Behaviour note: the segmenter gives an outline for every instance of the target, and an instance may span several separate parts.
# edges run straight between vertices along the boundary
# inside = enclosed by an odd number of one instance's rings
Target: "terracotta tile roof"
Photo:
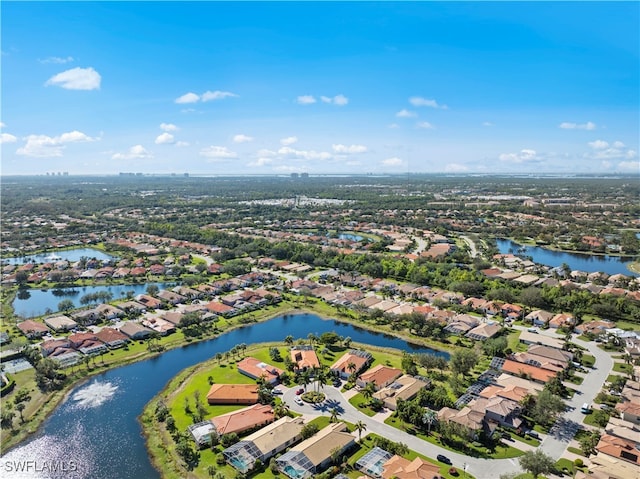
[[[213,384],[210,389],[207,395],[207,399],[210,404],[218,403],[219,404],[250,404],[258,402],[258,386],[255,384]]]
[[[273,382],[279,379],[280,376],[283,372],[283,370],[270,365],[252,357],[247,357],[237,363],[237,368],[239,372],[246,374],[246,375],[255,379],[262,377],[268,382]]]
[[[636,443],[632,441],[607,434],[601,435],[601,437],[596,449],[600,452],[607,455],[625,460],[640,465],[640,450],[636,449]]]
[[[234,311],[234,308],[226,305],[217,301],[212,301],[208,303],[207,302],[206,306],[208,310],[214,313],[221,314],[228,313]]]
[[[383,479],[390,479],[394,477],[401,479],[431,479],[439,475],[440,466],[423,460],[418,457],[411,461],[395,454],[388,461],[384,463],[382,475]]]
[[[402,370],[382,365],[378,365],[370,370],[360,375],[360,380],[364,383],[373,382],[377,389],[385,386],[402,375]]]
[[[296,364],[297,369],[309,368],[316,368],[320,367],[320,363],[314,350],[312,349],[295,349],[295,348],[290,351],[292,361]]]
[[[510,360],[505,360],[505,361],[502,367],[502,371],[517,375],[525,375],[530,378],[537,381],[546,383],[552,378],[556,376],[555,372]]]
[[[211,419],[219,435],[233,433],[240,433],[262,425],[269,424],[275,420],[273,408],[269,405],[256,404],[237,411],[215,417]]]
[[[347,352],[333,364],[330,368],[332,370],[337,370],[345,374],[350,374],[351,372],[348,367],[351,362],[356,366],[354,372],[359,372],[370,360],[370,358],[360,356]]]

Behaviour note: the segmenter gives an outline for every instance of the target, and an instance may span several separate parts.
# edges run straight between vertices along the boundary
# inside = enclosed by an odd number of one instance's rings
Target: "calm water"
[[[561,266],[564,262],[573,270],[577,270],[587,272],[603,272],[610,275],[617,274],[623,274],[629,276],[635,275],[625,266],[630,263],[630,258],[611,256],[603,256],[555,251],[536,246],[523,246],[510,240],[502,239],[497,239],[496,241],[500,252],[503,254],[513,253],[526,256],[530,256],[535,263],[541,264],[553,267]]]
[[[20,257],[2,258],[2,261],[10,264],[24,264],[30,262],[40,263],[53,262],[63,260],[67,260],[71,262],[79,261],[82,257],[91,258],[95,258],[101,261],[112,260],[114,257],[99,250],[91,248],[81,248],[79,249],[75,249],[59,251],[55,251],[39,254]]]
[[[161,290],[173,285],[173,283],[143,283],[132,285],[90,286],[64,289],[65,295],[58,295],[54,294],[55,289],[40,290],[34,289],[19,291],[12,304],[16,315],[26,318],[38,316],[46,314],[47,310],[58,311],[58,304],[65,299],[69,299],[74,303],[74,307],[81,307],[80,299],[85,295],[104,291],[111,292],[113,300],[125,298],[128,292],[132,291],[134,295],[145,293],[148,286],[152,284],[157,285]]]
[[[73,479],[160,478],[149,461],[137,417],[147,402],[160,391],[169,380],[184,368],[211,358],[218,352],[224,352],[241,343],[281,341],[288,335],[305,339],[310,332],[318,334],[328,331],[334,331],[343,336],[350,336],[354,341],[416,352],[429,352],[447,357],[447,353],[439,352],[407,343],[391,336],[371,332],[332,320],[325,320],[309,313],[277,317],[269,321],[238,329],[211,340],[170,351],[158,357],[106,372],[75,388],[44,424],[39,432],[22,445],[14,449],[0,459],[0,476],[6,479],[47,477]],[[67,465],[67,472],[56,474],[21,474],[8,470],[8,466],[14,469],[18,461],[36,459],[41,463]],[[69,461],[73,461],[77,471],[70,471]]]

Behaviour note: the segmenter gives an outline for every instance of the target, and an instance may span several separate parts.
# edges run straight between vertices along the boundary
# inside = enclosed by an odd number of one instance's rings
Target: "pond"
[[[602,255],[595,255],[579,253],[574,253],[550,250],[539,246],[524,246],[507,239],[496,239],[499,252],[503,254],[513,253],[518,255],[531,257],[533,262],[552,267],[557,267],[565,263],[573,270],[583,271],[588,273],[595,272],[603,272],[610,275],[617,274],[623,274],[629,276],[634,276],[634,273],[630,271],[627,267],[631,259],[625,257]]]
[[[111,294],[113,300],[120,299],[125,299],[128,294],[135,296],[146,292],[149,285],[156,285],[160,290],[175,285],[172,283],[140,283],[142,284],[98,286],[88,286],[58,289],[48,289],[44,290],[32,289],[19,290],[12,304],[16,315],[25,318],[29,318],[44,315],[49,310],[54,312],[58,310],[58,304],[65,299],[72,300],[75,309],[83,306],[80,301],[85,295],[103,292],[107,292]]]
[[[20,257],[2,258],[2,262],[17,265],[24,264],[29,262],[40,263],[54,262],[64,260],[72,262],[76,262],[83,258],[95,258],[101,261],[113,260],[115,257],[93,248],[80,248],[78,249],[74,249],[58,251],[54,251],[32,255],[29,255]]]
[[[319,334],[332,331],[358,342],[419,352],[428,352],[449,358],[447,353],[411,344],[391,336],[372,332],[332,320],[325,320],[315,315],[302,313],[279,317],[231,331],[214,339],[169,351],[157,357],[108,371],[73,389],[64,401],[45,422],[39,431],[25,442],[0,458],[0,475],[5,478],[36,477],[75,479],[160,478],[150,462],[137,418],[146,403],[162,389],[169,380],[184,368],[212,358],[216,353],[228,351],[236,345],[283,340],[288,335],[305,339],[309,333]],[[7,472],[7,467],[29,460],[43,464],[54,464],[67,467],[64,472],[56,473],[20,475]]]

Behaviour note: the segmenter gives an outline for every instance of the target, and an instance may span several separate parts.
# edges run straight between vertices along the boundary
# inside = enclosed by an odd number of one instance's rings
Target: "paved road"
[[[322,390],[327,397],[324,403],[318,406],[306,404],[300,405],[295,403],[297,386],[289,389],[279,386],[284,392],[282,398],[289,406],[291,410],[308,416],[321,415],[329,416],[334,407],[339,411],[339,418],[352,423],[361,421],[368,427],[363,434],[374,433],[396,442],[402,442],[411,449],[432,458],[442,454],[450,458],[455,466],[462,469],[466,463],[468,473],[479,479],[495,479],[502,474],[521,471],[518,459],[483,459],[470,457],[438,447],[366,415],[353,407],[338,389],[332,386],[325,386]],[[544,437],[540,447],[547,454],[557,460],[562,456],[576,431],[580,426],[583,416],[580,412],[580,406],[586,402],[592,403],[611,370],[614,363],[609,354],[597,348],[596,344],[574,339],[575,343],[586,348],[596,358],[595,369],[589,371],[572,400],[568,402],[569,409],[561,418],[548,436]],[[553,331],[549,330],[539,333],[557,337]],[[308,386],[308,390],[314,388],[313,384]],[[517,447],[521,444],[516,442],[513,446]],[[527,450],[524,445],[520,449]]]
[[[460,237],[469,247],[469,253],[471,258],[474,258],[478,256],[478,252],[476,248],[475,242],[470,238],[466,236],[460,236]]]

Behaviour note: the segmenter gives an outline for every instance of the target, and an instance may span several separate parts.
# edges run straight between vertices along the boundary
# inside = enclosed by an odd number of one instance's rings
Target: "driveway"
[[[305,404],[301,406],[295,403],[295,392],[300,386],[290,388],[280,387],[285,393],[281,396],[291,410],[309,417],[330,415],[333,408],[337,409],[339,419],[354,423],[361,421],[367,426],[363,434],[374,433],[396,442],[402,442],[414,451],[432,458],[442,454],[450,458],[454,466],[463,470],[466,464],[466,471],[478,479],[494,479],[503,474],[521,471],[518,459],[485,459],[469,457],[462,454],[444,449],[377,420],[364,414],[351,405],[339,390],[332,386],[324,386],[321,390],[328,397],[322,404],[316,405]],[[592,403],[613,367],[613,361],[609,354],[598,348],[595,343],[574,339],[573,342],[585,348],[596,358],[595,367],[586,374],[583,383],[577,387],[578,391],[568,403],[568,409],[559,420],[542,442],[540,446],[544,452],[556,460],[562,457],[574,434],[581,425],[583,416],[580,412],[580,406],[585,402]],[[554,337],[558,337],[553,331],[546,330],[539,333]],[[314,384],[309,384],[306,390],[313,390]],[[518,326],[517,329],[527,329]],[[527,450],[526,446],[520,449]],[[515,447],[520,444],[516,442]]]

